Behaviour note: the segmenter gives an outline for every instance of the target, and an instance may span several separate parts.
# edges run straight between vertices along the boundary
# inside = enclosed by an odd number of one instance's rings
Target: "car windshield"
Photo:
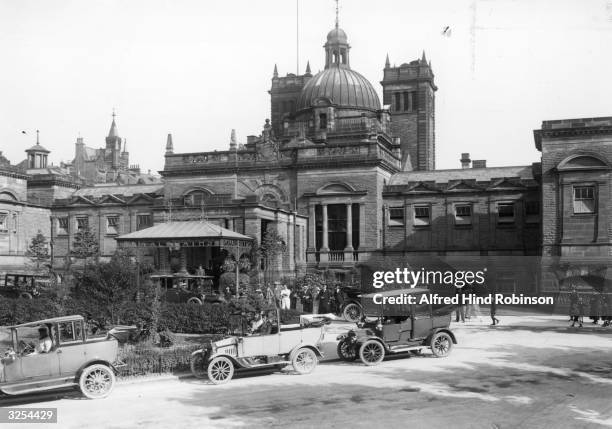
[[[4,352],[13,347],[12,339],[11,334],[11,330],[6,328],[0,328],[0,352]]]

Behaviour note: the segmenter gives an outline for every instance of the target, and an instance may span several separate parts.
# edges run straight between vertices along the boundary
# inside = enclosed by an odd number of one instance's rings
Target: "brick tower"
[[[381,82],[383,89],[383,105],[390,105],[391,123],[391,130],[394,135],[400,137],[402,154],[402,167],[403,171],[418,170],[435,170],[435,92],[437,88],[434,83],[434,76],[431,66],[427,61],[423,51],[422,59],[395,67],[391,67],[387,56],[384,71],[384,76]]]

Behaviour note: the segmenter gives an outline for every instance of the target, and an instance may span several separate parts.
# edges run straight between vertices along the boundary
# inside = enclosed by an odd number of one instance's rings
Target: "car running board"
[[[422,349],[428,347],[421,344],[420,345],[410,346],[399,346],[391,347],[389,350],[390,352],[395,353],[405,352],[408,351]]]
[[[73,377],[64,377],[56,379],[41,381],[33,381],[11,385],[5,385],[0,388],[1,391],[9,395],[15,395],[36,392],[46,390],[50,390],[73,386],[77,384]]]

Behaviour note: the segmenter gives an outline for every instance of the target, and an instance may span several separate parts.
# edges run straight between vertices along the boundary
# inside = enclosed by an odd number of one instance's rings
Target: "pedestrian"
[[[458,304],[455,309],[456,311],[456,322],[460,322],[460,318],[462,323],[465,323],[465,307],[463,303],[463,292],[459,288],[456,293],[456,295],[458,298]]]
[[[276,299],[275,296],[274,291],[270,285],[271,284],[267,283],[266,288],[265,295],[266,301],[269,306],[272,306],[277,307]]]
[[[315,314],[319,314],[320,294],[320,289],[318,286],[314,286],[310,291],[312,300],[312,313]]]
[[[570,316],[570,321],[572,322],[571,327],[574,327],[577,322],[579,323],[579,327],[582,327],[582,320],[580,319],[581,313],[581,301],[580,297],[577,292],[575,287],[572,287],[570,295],[570,306],[569,310]]]
[[[601,295],[598,293],[593,293],[590,300],[590,306],[589,317],[592,321],[593,324],[598,324],[599,318],[600,318],[601,302]]]
[[[290,298],[291,292],[288,288],[286,284],[283,284],[280,293],[281,309],[286,310],[290,309]]]
[[[281,293],[282,287],[280,282],[279,281],[275,281],[274,284],[274,294],[277,308],[281,306]]]
[[[497,302],[496,304],[495,296],[493,296],[491,300],[490,309],[490,315],[492,322],[492,326],[498,325],[501,321],[496,317],[497,307]]]
[[[325,314],[330,312],[330,307],[331,293],[327,286],[327,284],[323,284],[322,287],[320,294],[319,305],[319,310],[321,314]]]

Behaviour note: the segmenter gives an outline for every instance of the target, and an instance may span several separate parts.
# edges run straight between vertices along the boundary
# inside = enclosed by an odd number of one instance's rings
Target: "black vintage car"
[[[449,329],[451,318],[452,306],[442,305],[418,304],[422,295],[431,293],[426,289],[415,288],[388,291],[364,295],[361,300],[365,320],[358,324],[359,327],[337,337],[338,342],[337,351],[340,358],[346,361],[354,361],[358,356],[365,365],[376,365],[382,361],[386,354],[391,354],[411,352],[418,355],[423,348],[430,348],[435,357],[446,357],[457,342],[455,336]],[[389,298],[403,298],[407,301],[409,295],[414,297],[414,303],[389,303]]]
[[[213,286],[213,281],[214,277],[206,275],[196,275],[175,273],[173,274],[157,274],[151,275],[151,279],[158,282],[161,288],[162,294],[162,299],[168,302],[179,303],[201,304],[205,302],[217,303],[223,301],[223,297],[214,291]]]
[[[358,288],[350,286],[341,286],[337,293],[337,298],[339,305],[339,313],[343,316],[345,320],[352,322],[358,322],[361,318],[363,313],[361,299],[362,291]]]
[[[50,277],[47,275],[23,274],[19,273],[7,273],[4,277],[4,284],[0,286],[0,295],[9,298],[18,298],[31,299],[39,295],[43,291],[49,289],[50,285]]]

